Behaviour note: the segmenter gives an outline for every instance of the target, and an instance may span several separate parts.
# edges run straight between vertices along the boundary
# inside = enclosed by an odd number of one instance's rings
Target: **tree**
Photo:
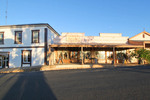
[[[117,58],[119,61],[120,62],[124,63],[124,60],[128,61],[126,60],[128,60],[128,56],[124,53],[121,52],[117,53]]]
[[[136,50],[130,54],[132,55],[130,56],[137,58],[138,60],[138,64],[140,64],[144,61],[142,60],[146,60],[149,64],[150,62],[150,50],[143,49],[139,49],[139,50],[136,51]]]
[[[120,52],[118,54],[117,52],[116,58],[118,59],[119,63],[124,63],[125,59],[127,62],[128,58],[128,57],[126,53]],[[109,60],[113,60],[113,54],[111,54],[108,58]]]

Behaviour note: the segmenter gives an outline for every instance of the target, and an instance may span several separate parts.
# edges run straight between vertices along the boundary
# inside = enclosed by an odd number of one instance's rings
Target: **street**
[[[52,71],[40,72],[30,72],[16,73],[4,74],[0,74],[0,100],[150,100],[150,66],[141,66],[137,67],[133,67],[111,68],[93,69],[71,70]]]

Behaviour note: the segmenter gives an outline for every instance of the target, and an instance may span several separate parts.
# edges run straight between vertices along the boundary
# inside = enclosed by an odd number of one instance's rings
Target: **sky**
[[[150,32],[150,0],[8,0],[8,9],[6,3],[7,0],[0,0],[0,25],[6,25],[5,15],[6,7],[7,9],[7,25],[25,24],[40,23],[47,23],[53,27],[57,32],[61,34],[63,32],[78,32],[85,33],[86,36],[99,36],[99,33],[122,33],[123,36],[127,36],[131,37],[145,30],[145,31]]]

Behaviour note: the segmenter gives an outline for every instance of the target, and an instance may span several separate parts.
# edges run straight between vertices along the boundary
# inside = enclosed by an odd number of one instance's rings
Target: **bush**
[[[142,61],[145,60],[149,63],[150,63],[150,50],[142,49],[140,49],[134,52],[132,52],[131,56],[137,58],[139,61],[139,63],[140,65]]]

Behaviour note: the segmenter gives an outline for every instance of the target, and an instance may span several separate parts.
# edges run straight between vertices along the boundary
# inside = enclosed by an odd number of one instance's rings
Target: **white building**
[[[56,36],[60,36],[59,35],[49,24],[45,23],[41,23],[37,24],[32,24],[14,25],[0,26],[0,68],[4,68],[8,67],[9,68],[18,67],[31,66],[48,65],[49,63],[49,59],[48,55],[50,55],[48,51],[49,51],[49,46],[52,42],[53,44],[53,40]]]

